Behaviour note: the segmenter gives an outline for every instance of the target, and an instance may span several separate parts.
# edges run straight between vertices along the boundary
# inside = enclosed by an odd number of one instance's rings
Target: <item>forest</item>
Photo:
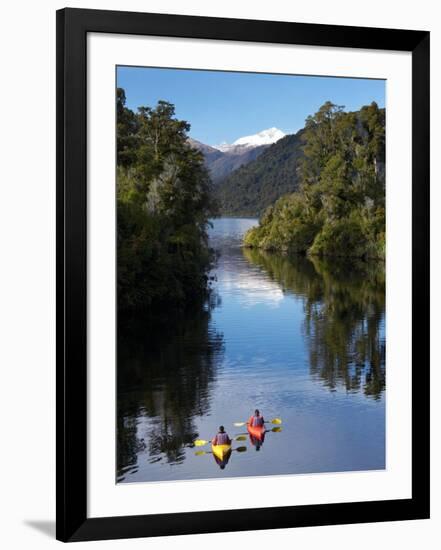
[[[119,87],[117,94],[117,242],[118,268],[117,278],[119,311],[152,309],[160,305],[168,304],[174,307],[184,307],[205,295],[208,282],[208,274],[213,258],[207,239],[208,218],[212,208],[210,181],[201,153],[188,145],[188,133],[190,126],[187,122],[176,119],[174,106],[166,101],[159,101],[156,107],[140,107],[136,113],[126,107],[125,91]]]
[[[297,190],[280,198],[266,209],[260,219],[259,226],[248,231],[243,239],[246,247],[295,253],[307,253],[313,255],[385,259],[385,111],[374,102],[357,112],[345,112],[342,107],[327,101],[314,116],[308,117],[302,136],[304,154],[299,165]]]
[[[176,118],[174,105],[160,100],[155,107],[139,107],[136,113],[127,108],[124,89],[117,88],[117,200],[118,307],[120,311],[150,309],[168,304],[180,308],[206,296],[214,255],[208,244],[207,229],[218,205],[230,215],[251,215],[263,211],[258,225],[244,236],[244,246],[251,248],[326,256],[349,256],[361,258],[385,258],[385,111],[373,103],[357,112],[345,112],[342,107],[327,101],[314,116],[309,116],[304,129],[273,144],[255,160],[233,172],[222,185],[212,185],[205,163],[203,153],[192,146],[189,137],[190,123]]]

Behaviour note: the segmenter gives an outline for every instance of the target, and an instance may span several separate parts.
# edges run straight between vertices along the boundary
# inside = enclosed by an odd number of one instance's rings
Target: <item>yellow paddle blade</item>
[[[279,418],[275,418],[271,420],[271,423],[276,424],[282,424],[282,420]]]
[[[239,452],[244,452],[248,449],[247,448],[246,446],[242,446],[235,449],[235,450]]]
[[[271,431],[277,433],[282,431],[282,428],[278,426],[273,428],[272,427]]]
[[[247,440],[247,436],[245,435],[240,435],[233,438],[237,441],[245,441]]]
[[[197,456],[202,456],[206,454],[207,454],[207,452],[202,450],[200,451],[196,451],[195,454]]]
[[[210,443],[206,440],[199,439],[194,441],[194,445],[197,446],[197,447],[207,445],[205,444]]]
[[[239,427],[243,426],[247,423],[245,422],[236,422],[235,421],[234,426]]]

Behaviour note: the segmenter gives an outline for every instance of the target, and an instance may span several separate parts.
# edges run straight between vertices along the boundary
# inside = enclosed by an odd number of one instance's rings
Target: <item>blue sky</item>
[[[177,118],[187,120],[191,125],[190,136],[206,144],[230,143],[243,136],[254,134],[266,128],[276,127],[287,133],[293,133],[304,126],[305,118],[316,111],[327,100],[345,106],[346,110],[357,110],[363,105],[376,101],[380,107],[385,107],[385,80],[380,80],[264,74],[133,67],[117,67],[117,86],[125,89],[128,107],[135,110],[140,106],[154,106],[160,98],[175,104]]]

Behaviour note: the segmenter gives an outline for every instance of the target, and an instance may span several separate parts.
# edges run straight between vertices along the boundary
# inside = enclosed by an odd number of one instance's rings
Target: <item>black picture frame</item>
[[[56,538],[62,541],[77,541],[294,527],[429,518],[429,39],[429,32],[295,23],[77,9],[64,9],[57,12],[57,294],[57,447],[57,475]],[[87,202],[86,39],[89,32],[243,41],[318,46],[403,51],[412,53],[412,368],[412,499],[262,508],[252,509],[95,518],[87,518]]]

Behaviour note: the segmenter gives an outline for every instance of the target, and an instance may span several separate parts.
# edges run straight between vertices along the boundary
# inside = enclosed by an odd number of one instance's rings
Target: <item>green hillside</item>
[[[297,191],[279,198],[274,205],[269,206],[261,217],[259,226],[252,229],[245,235],[244,243],[247,247],[288,252],[297,252],[325,256],[349,256],[363,258],[385,258],[385,110],[379,108],[375,102],[357,112],[344,112],[342,108],[327,101],[314,116],[308,117],[303,137],[304,151],[296,176],[299,186]]]
[[[303,155],[302,130],[296,134],[286,136],[266,149],[258,158],[239,168],[217,185],[214,190],[221,214],[225,216],[259,216],[267,207],[275,202],[280,196],[295,191],[298,186],[298,177],[299,161]]]

